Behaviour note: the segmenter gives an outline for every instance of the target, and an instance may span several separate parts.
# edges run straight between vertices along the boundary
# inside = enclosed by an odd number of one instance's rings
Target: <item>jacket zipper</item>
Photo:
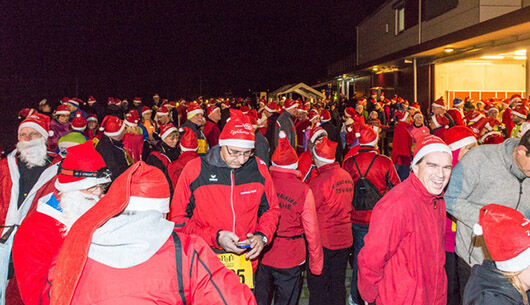
[[[234,204],[234,197],[233,195],[235,182],[234,171],[232,168],[231,173],[231,195],[230,193],[231,199],[230,197],[232,213],[233,217],[233,221],[232,232],[236,233],[235,232],[235,226],[236,218]]]
[[[518,201],[515,209],[518,210],[518,209],[522,195],[523,189],[523,181],[525,180],[519,180],[520,186],[519,194],[518,199]]]

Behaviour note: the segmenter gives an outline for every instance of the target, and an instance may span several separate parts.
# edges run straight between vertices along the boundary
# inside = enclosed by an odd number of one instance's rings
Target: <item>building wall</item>
[[[357,64],[361,65],[420,43],[419,32],[419,26],[417,25],[407,29],[399,34],[395,36],[395,12],[392,6],[395,2],[387,2],[384,7],[380,8],[375,14],[362,22],[358,27],[358,33]],[[521,5],[530,5],[530,0],[485,0],[459,0],[457,7],[448,11],[441,15],[430,20],[422,22],[421,27],[421,43],[446,35],[492,18],[494,18],[521,8]]]

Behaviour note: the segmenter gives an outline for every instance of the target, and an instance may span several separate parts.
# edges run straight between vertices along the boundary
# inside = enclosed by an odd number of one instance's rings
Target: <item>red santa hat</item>
[[[309,108],[308,107],[304,105],[300,105],[298,109],[299,112],[307,113]]]
[[[125,125],[122,120],[114,116],[106,115],[108,116],[105,116],[101,124],[100,130],[103,131],[105,135],[111,137],[120,135],[123,131],[125,127]]]
[[[247,115],[250,110],[250,108],[248,106],[244,105],[240,107],[240,111],[244,114]]]
[[[437,107],[445,109],[445,102],[443,98],[444,97],[440,97],[440,98],[434,101],[432,105],[433,107]]]
[[[483,235],[486,246],[498,269],[505,272],[519,272],[530,266],[530,221],[522,214],[518,211],[512,208],[506,206],[495,204],[488,204],[480,209],[479,216],[479,222],[473,226],[473,232],[477,235]]]
[[[230,108],[230,103],[227,99],[225,102],[224,100],[221,104],[221,106],[223,109]]]
[[[160,126],[160,136],[162,140],[163,140],[173,132],[176,131],[178,131],[176,127],[171,123],[167,123],[169,124],[164,124]]]
[[[79,107],[80,103],[81,104],[79,99],[75,98],[70,98],[68,101],[68,103],[77,107]]]
[[[477,143],[477,139],[476,139],[475,135],[471,129],[465,126],[458,126],[458,125],[448,129],[444,136],[444,139],[446,143],[452,151],[462,148],[468,145]]]
[[[354,108],[352,107],[347,107],[345,110],[344,116],[345,115],[347,117],[352,117],[356,116],[356,112]]]
[[[510,97],[510,104],[513,103],[518,103],[522,101],[521,95],[517,94],[515,94]]]
[[[337,143],[330,140],[325,136],[321,142],[317,144],[313,147],[312,152],[313,156],[318,160],[325,163],[331,163],[335,162],[335,157],[336,149],[338,144]]]
[[[294,100],[290,99],[286,99],[288,100],[285,100],[283,107],[286,111],[287,110],[293,109],[298,107],[298,103]]]
[[[97,228],[104,224],[110,219],[124,211],[139,211],[154,210],[166,213],[169,209],[169,199],[170,195],[168,183],[162,171],[141,161],[134,164],[114,181],[106,195],[93,207],[79,218],[73,225],[64,241],[63,245],[57,256],[54,274],[54,284],[50,292],[51,304],[62,305],[69,305],[86,262],[92,237]]]
[[[363,146],[370,146],[374,147],[377,145],[378,139],[378,133],[374,130],[372,126],[361,124],[357,124],[358,128],[358,132],[357,130],[355,136],[359,139],[359,144]]]
[[[468,127],[472,130],[475,135],[476,138],[480,138],[480,134],[481,134],[483,129],[486,128],[489,123],[489,119],[484,117],[481,118],[476,122],[472,124],[468,125]]]
[[[256,110],[254,109],[253,109],[249,111],[247,115],[248,116],[251,123],[253,127],[253,128],[257,128],[258,115]]]
[[[219,146],[231,146],[241,148],[254,148],[255,144],[255,138],[254,129],[248,117],[243,115],[242,111],[230,109],[230,118],[225,125],[219,137]]]
[[[436,128],[443,127],[444,125],[447,129],[450,123],[448,118],[444,115],[442,114],[438,114],[436,115],[432,115],[431,118]]]
[[[139,120],[139,116],[137,110],[130,110],[127,114],[125,118],[124,123],[128,126],[132,127],[136,127],[138,124]]]
[[[480,120],[480,119],[485,117],[483,114],[476,110],[473,110],[466,112],[466,118],[468,122],[476,122]]]
[[[134,103],[141,103],[141,98],[139,97],[134,97],[133,102]]]
[[[267,111],[272,113],[274,112],[278,112],[278,106],[276,102],[272,102],[268,103],[265,107],[265,111],[266,109]]]
[[[198,147],[198,142],[197,135],[194,131],[187,127],[183,127],[179,130],[182,135],[180,139],[180,147],[182,152],[187,151],[196,151]]]
[[[33,108],[24,108],[20,110],[18,114],[18,119],[21,120],[26,118],[30,115],[34,113],[37,113],[37,110]]]
[[[414,102],[409,106],[415,109],[419,110],[421,109],[418,103],[416,102]]]
[[[418,111],[414,112],[414,113],[412,117],[413,117],[415,120],[416,116],[420,116],[423,117],[423,113],[422,115],[421,111]]]
[[[143,106],[142,109],[142,116],[148,114],[152,113],[152,109],[146,106]]]
[[[399,110],[395,112],[395,114],[396,118],[400,121],[406,121],[409,116],[410,115],[408,111],[404,110]]]
[[[66,192],[89,189],[90,188],[97,185],[111,182],[110,176],[111,174],[101,156],[95,149],[92,141],[86,141],[85,143],[69,147],[66,156],[63,160],[60,165],[55,183],[55,188],[60,192]]]
[[[85,130],[87,125],[87,119],[84,118],[80,112],[78,112],[75,117],[72,121],[71,125],[73,130],[81,131],[81,132]]]
[[[434,152],[447,152],[452,158],[452,152],[448,145],[440,138],[431,134],[427,134],[419,140],[415,147],[413,161],[412,159],[411,167],[417,163],[424,157],[428,154]]]
[[[517,103],[515,107],[512,109],[511,114],[522,118],[525,119],[527,118],[527,112],[528,112],[525,106],[521,103]]]
[[[87,122],[93,121],[97,122],[98,120],[97,115],[95,114],[89,114],[87,118]]]
[[[28,127],[32,128],[38,132],[46,139],[53,135],[53,131],[50,131],[50,118],[46,115],[38,113],[35,113],[30,115],[23,121],[19,124],[18,130],[18,134],[24,128]]]
[[[159,94],[155,93],[153,96],[153,98],[159,98],[160,97]]]
[[[278,144],[271,158],[272,165],[283,168],[292,169],[297,169],[298,165],[298,157],[295,150],[290,144],[288,140],[284,131],[280,131],[279,134]]]
[[[169,109],[168,111],[167,107],[161,107],[157,110],[156,115],[159,116],[165,116],[169,115]]]
[[[316,126],[310,130],[310,134],[309,139],[311,142],[311,143],[315,143],[316,140],[322,136],[327,136],[327,131],[320,126]]]
[[[480,138],[480,142],[483,144],[499,144],[504,142],[504,138],[501,132],[497,131],[490,131],[486,133]]]
[[[309,120],[312,121],[320,117],[318,110],[317,110],[313,108],[309,112]]]
[[[68,105],[66,104],[60,104],[56,109],[55,114],[58,115],[70,115],[70,109]]]
[[[96,99],[92,96],[90,96],[87,101],[89,104],[92,104],[96,102]]]
[[[218,111],[220,111],[220,108],[218,107],[214,104],[209,104],[207,108],[207,115],[208,117],[212,114]]]
[[[329,111],[325,109],[324,108],[321,112],[320,117],[321,122],[327,122],[331,120],[331,116]]]
[[[195,102],[191,102],[187,107],[187,118],[190,119],[194,116],[198,114],[202,114],[204,113],[202,108]]]

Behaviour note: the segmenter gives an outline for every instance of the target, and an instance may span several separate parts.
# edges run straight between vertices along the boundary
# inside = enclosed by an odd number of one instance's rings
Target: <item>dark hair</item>
[[[527,130],[523,136],[521,138],[518,145],[523,146],[527,149],[526,156],[529,157],[530,155],[530,130]]]

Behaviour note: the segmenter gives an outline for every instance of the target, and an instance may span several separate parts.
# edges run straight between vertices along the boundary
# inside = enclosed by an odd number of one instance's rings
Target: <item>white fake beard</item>
[[[84,193],[80,191],[73,191],[69,192],[61,193],[60,205],[62,212],[64,221],[65,229],[63,233],[65,236],[67,234],[74,223],[85,213],[91,208],[100,200],[100,196],[89,194]]]
[[[19,141],[16,146],[17,150],[19,151],[21,160],[30,168],[37,166],[42,166],[46,164],[47,153],[46,140],[45,136],[40,138],[28,141]]]

